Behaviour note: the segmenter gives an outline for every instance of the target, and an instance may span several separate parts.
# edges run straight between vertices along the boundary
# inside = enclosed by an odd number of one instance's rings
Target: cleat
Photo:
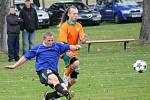
[[[68,93],[66,97],[66,100],[71,100],[70,93]]]
[[[42,100],[55,100],[53,97],[48,99],[46,99],[46,97],[48,93],[49,92],[45,92],[44,97],[44,99]],[[56,98],[56,100],[57,100],[57,99]],[[59,99],[58,98],[58,100],[59,100]]]

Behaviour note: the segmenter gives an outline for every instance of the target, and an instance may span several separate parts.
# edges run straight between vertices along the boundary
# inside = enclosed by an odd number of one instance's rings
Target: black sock
[[[57,99],[55,98],[60,98],[61,96],[57,94],[57,91],[53,91],[55,92],[47,93],[46,98],[46,100],[49,100],[50,98]]]
[[[64,88],[60,85],[62,84],[58,84],[55,86],[55,90],[60,93],[64,96],[68,97],[66,98],[70,97],[70,95],[68,91],[67,90],[63,90]]]

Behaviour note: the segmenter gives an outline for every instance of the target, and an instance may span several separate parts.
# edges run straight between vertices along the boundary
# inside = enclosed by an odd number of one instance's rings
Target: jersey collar
[[[42,44],[46,47],[51,47],[53,44],[51,46],[47,46],[44,42]]]
[[[75,26],[76,22],[75,24],[71,21],[70,20],[66,20],[66,22],[70,25]]]

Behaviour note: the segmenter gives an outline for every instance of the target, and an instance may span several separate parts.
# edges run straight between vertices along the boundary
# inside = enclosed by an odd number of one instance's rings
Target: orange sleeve
[[[67,30],[66,25],[63,24],[60,28],[59,32],[60,31],[59,33],[58,40],[60,42],[67,42]]]
[[[79,36],[84,36],[85,34],[83,28],[81,24],[78,25],[80,25],[80,29]]]

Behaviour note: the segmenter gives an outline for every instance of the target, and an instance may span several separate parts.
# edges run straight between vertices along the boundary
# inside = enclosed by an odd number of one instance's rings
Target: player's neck
[[[47,44],[43,42],[43,45],[47,47],[49,47],[53,45],[51,44]]]
[[[69,19],[70,20],[67,20],[69,24],[74,25],[76,24],[76,21],[73,21]]]

